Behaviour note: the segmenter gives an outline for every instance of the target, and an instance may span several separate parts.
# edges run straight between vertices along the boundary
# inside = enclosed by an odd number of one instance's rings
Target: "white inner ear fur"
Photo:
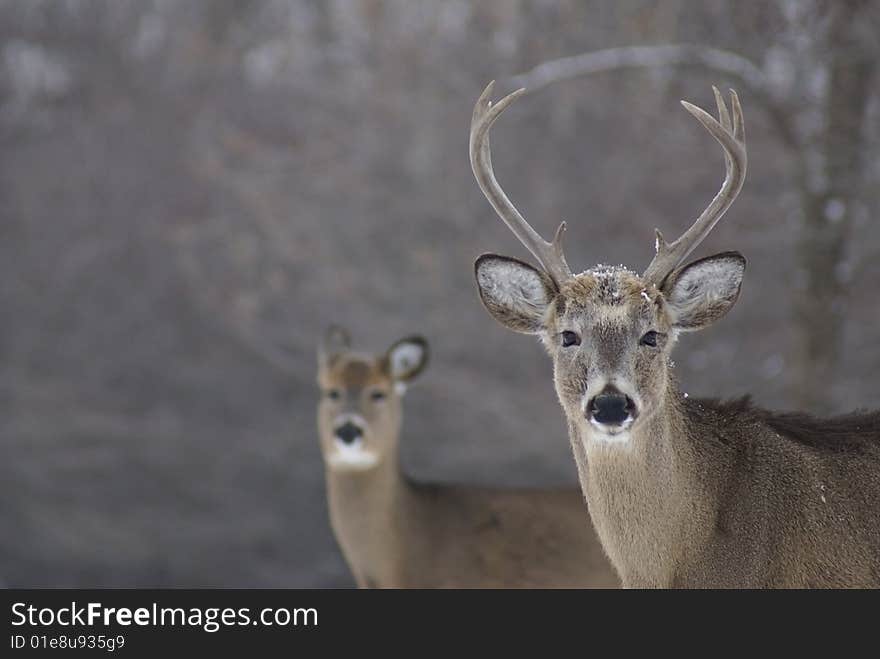
[[[497,305],[518,310],[530,315],[536,312],[543,313],[543,308],[549,301],[545,287],[538,274],[526,267],[514,262],[498,261],[487,267],[480,268],[477,274],[480,287],[486,295],[494,301]]]
[[[424,356],[424,351],[421,345],[413,343],[403,343],[396,347],[393,351],[390,357],[391,373],[394,378],[405,377],[418,368]]]
[[[732,259],[719,259],[706,261],[684,271],[675,282],[668,297],[669,307],[674,325],[680,320],[686,321],[702,310],[725,301],[733,301],[742,280],[743,268],[741,263]]]

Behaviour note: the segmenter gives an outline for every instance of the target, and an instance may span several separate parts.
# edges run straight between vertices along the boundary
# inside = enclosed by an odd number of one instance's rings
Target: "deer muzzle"
[[[638,414],[637,406],[634,400],[613,386],[608,385],[600,393],[588,401],[585,412],[588,418],[594,425],[609,427],[619,427],[634,421]]]

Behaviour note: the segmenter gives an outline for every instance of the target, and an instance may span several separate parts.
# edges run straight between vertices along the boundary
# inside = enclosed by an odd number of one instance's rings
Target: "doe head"
[[[396,341],[384,354],[374,355],[352,351],[348,332],[341,328],[333,327],[326,331],[318,350],[318,383],[321,393],[318,409],[318,422],[322,452],[327,469],[343,471],[361,471],[371,469],[396,452],[402,417],[402,398],[408,385],[426,366],[428,359],[427,341],[417,335]]]

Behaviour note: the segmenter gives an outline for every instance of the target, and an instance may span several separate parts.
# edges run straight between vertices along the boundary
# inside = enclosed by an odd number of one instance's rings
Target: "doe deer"
[[[618,587],[619,582],[584,511],[583,495],[578,487],[554,489],[506,489],[417,483],[406,477],[399,466],[398,449],[402,417],[402,396],[408,382],[422,371],[427,361],[427,342],[417,336],[397,341],[384,355],[374,356],[350,351],[348,334],[337,328],[326,333],[319,352],[318,382],[323,394],[317,411],[321,447],[325,465],[331,526],[359,587]]]
[[[730,112],[718,90],[714,89],[719,119],[684,101],[683,105],[722,146],[727,170],[723,185],[708,207],[681,237],[670,244],[657,232],[655,257],[641,276],[622,267],[599,266],[573,276],[562,251],[563,222],[551,243],[542,239],[511,203],[494,176],[488,138],[490,127],[523,89],[493,104],[491,82],[475,105],[470,134],[470,161],[479,186],[501,219],[540,263],[541,270],[513,258],[487,254],[476,260],[475,273],[482,302],[495,319],[514,331],[538,335],[553,360],[555,389],[568,422],[570,440],[590,515],[603,545],[626,587],[880,587],[880,411],[822,419],[803,414],[781,414],[754,407],[747,398],[734,402],[696,400],[681,393],[670,371],[669,355],[680,333],[704,328],[725,315],[738,299],[746,260],[737,252],[726,252],[681,265],[717,223],[742,188],[747,162],[742,111],[736,93],[732,91]]]

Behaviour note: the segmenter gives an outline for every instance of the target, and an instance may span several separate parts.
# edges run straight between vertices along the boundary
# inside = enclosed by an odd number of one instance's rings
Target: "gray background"
[[[403,449],[406,468],[419,478],[502,484],[575,483],[574,470],[545,355],[535,340],[506,331],[481,309],[472,278],[472,261],[484,250],[525,257],[523,249],[499,222],[474,183],[467,159],[467,132],[474,101],[489,78],[508,92],[507,78],[553,58],[614,46],[691,42],[736,51],[773,73],[786,100],[803,109],[812,101],[799,90],[822,84],[821,32],[827,4],[805,2],[816,16],[792,17],[791,2],[488,2],[376,0],[276,2],[4,1],[0,2],[0,443],[0,581],[17,586],[351,586],[328,525],[315,423],[315,346],[323,327],[332,322],[348,325],[359,347],[381,351],[402,335],[419,332],[431,341],[433,362],[406,400]],[[715,194],[723,171],[719,148],[678,104],[680,97],[711,107],[710,84],[737,84],[731,77],[696,65],[617,70],[552,85],[517,102],[493,131],[495,171],[521,210],[545,236],[565,218],[568,261],[578,270],[603,261],[642,269],[651,258],[654,226],[676,237]],[[874,91],[865,104],[861,160],[848,170],[867,193],[854,202],[839,274],[840,353],[827,373],[806,383],[815,396],[801,394],[799,334],[830,312],[818,303],[807,316],[796,314],[796,301],[810,299],[796,248],[803,219],[795,173],[801,152],[784,144],[770,114],[743,89],[751,166],[742,196],[698,255],[737,248],[750,260],[741,301],[719,326],[680,341],[676,374],[691,395],[738,396],[750,391],[761,405],[831,412],[876,404],[880,373],[876,204],[878,100]],[[857,19],[876,34],[877,6],[869,1]]]

